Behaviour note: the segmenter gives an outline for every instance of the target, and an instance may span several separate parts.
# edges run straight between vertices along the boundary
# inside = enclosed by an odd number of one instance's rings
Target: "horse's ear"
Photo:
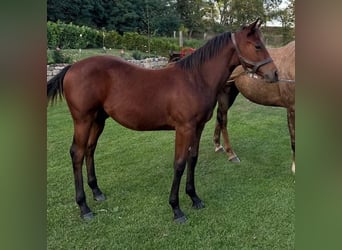
[[[257,25],[257,24],[259,20],[259,18],[257,18],[256,21],[255,21],[249,26],[251,30],[254,30]]]
[[[259,28],[261,24],[262,23],[258,24],[258,23],[260,19],[258,17],[256,21],[255,21],[247,27],[249,30],[247,36],[255,34],[253,33],[256,32],[257,28],[258,30]]]
[[[260,21],[257,27],[260,28],[262,23],[264,22],[261,20]]]

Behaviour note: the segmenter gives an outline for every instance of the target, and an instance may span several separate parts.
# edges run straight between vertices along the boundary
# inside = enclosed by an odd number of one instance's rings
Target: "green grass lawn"
[[[85,185],[88,204],[96,215],[92,222],[83,222],[79,216],[79,209],[74,200],[75,192],[69,149],[71,143],[73,130],[71,117],[64,101],[47,109],[47,239],[48,249],[294,249],[295,229],[295,178],[291,173],[291,151],[285,109],[265,107],[254,104],[239,96],[229,115],[230,121],[229,125],[232,145],[241,160],[240,164],[229,163],[224,153],[215,153],[212,139],[216,112],[206,126],[202,136],[196,174],[196,185],[198,193],[207,207],[201,210],[191,209],[191,201],[185,193],[185,176],[183,176],[180,192],[180,204],[188,219],[187,224],[179,225],[174,223],[172,219],[173,215],[168,200],[173,175],[174,131],[138,132],[124,128],[108,118],[105,129],[100,139],[95,156],[98,184],[108,199],[100,203],[93,201],[90,189]]]

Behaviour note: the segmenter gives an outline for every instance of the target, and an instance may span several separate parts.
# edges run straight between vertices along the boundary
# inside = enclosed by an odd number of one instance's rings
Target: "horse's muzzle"
[[[278,72],[279,71],[275,70],[269,73],[265,73],[264,76],[265,81],[271,83],[280,81],[279,80],[278,76]]]

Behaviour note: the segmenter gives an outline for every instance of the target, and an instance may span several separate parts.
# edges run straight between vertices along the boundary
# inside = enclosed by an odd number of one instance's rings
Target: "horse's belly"
[[[116,111],[114,110],[108,112],[109,115],[116,121],[123,126],[133,130],[142,131],[165,130],[173,130],[174,126],[168,121],[167,116],[160,112],[156,110],[153,112],[152,110],[146,111],[138,111],[127,109],[121,109]]]

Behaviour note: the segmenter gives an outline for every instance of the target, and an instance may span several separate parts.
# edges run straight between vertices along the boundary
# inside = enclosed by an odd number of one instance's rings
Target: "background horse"
[[[276,65],[278,68],[280,81],[275,84],[270,84],[259,78],[251,77],[246,75],[241,67],[237,67],[232,74],[230,78],[218,96],[218,103],[216,124],[214,134],[215,151],[217,152],[223,148],[220,144],[220,133],[222,133],[223,141],[224,139],[224,149],[228,156],[228,159],[233,162],[241,162],[233,150],[229,139],[227,127],[228,119],[228,110],[234,102],[237,95],[241,92],[242,95],[251,101],[262,105],[283,107],[287,109],[288,126],[291,140],[291,144],[293,155],[292,171],[295,172],[295,86],[294,82],[295,78],[295,40],[282,47],[278,48],[270,48],[269,52]]]
[[[179,205],[179,188],[181,179],[187,163],[186,193],[190,196],[194,208],[203,208],[204,204],[197,194],[195,188],[194,174],[197,161],[200,139],[205,123],[211,118],[217,99],[218,92],[223,86],[234,69],[241,64],[245,67],[253,67],[256,72],[271,81],[278,81],[277,69],[269,55],[260,37],[260,24],[258,20],[235,33],[226,32],[212,39],[192,54],[169,67],[156,70],[146,69],[129,63],[117,57],[101,56],[91,57],[80,61],[66,67],[56,76],[48,82],[47,91],[48,100],[53,101],[59,96],[64,95],[74,123],[74,132],[73,141],[70,149],[76,190],[76,202],[79,206],[82,218],[91,219],[93,214],[87,204],[83,185],[82,166],[84,158],[86,163],[88,184],[92,191],[95,200],[101,201],[106,198],[98,186],[95,173],[94,154],[98,139],[104,128],[106,120],[109,116],[125,127],[135,130],[143,131],[160,130],[176,130],[175,142],[174,175],[169,200],[174,216],[174,220],[181,223],[185,222],[186,218]]]

